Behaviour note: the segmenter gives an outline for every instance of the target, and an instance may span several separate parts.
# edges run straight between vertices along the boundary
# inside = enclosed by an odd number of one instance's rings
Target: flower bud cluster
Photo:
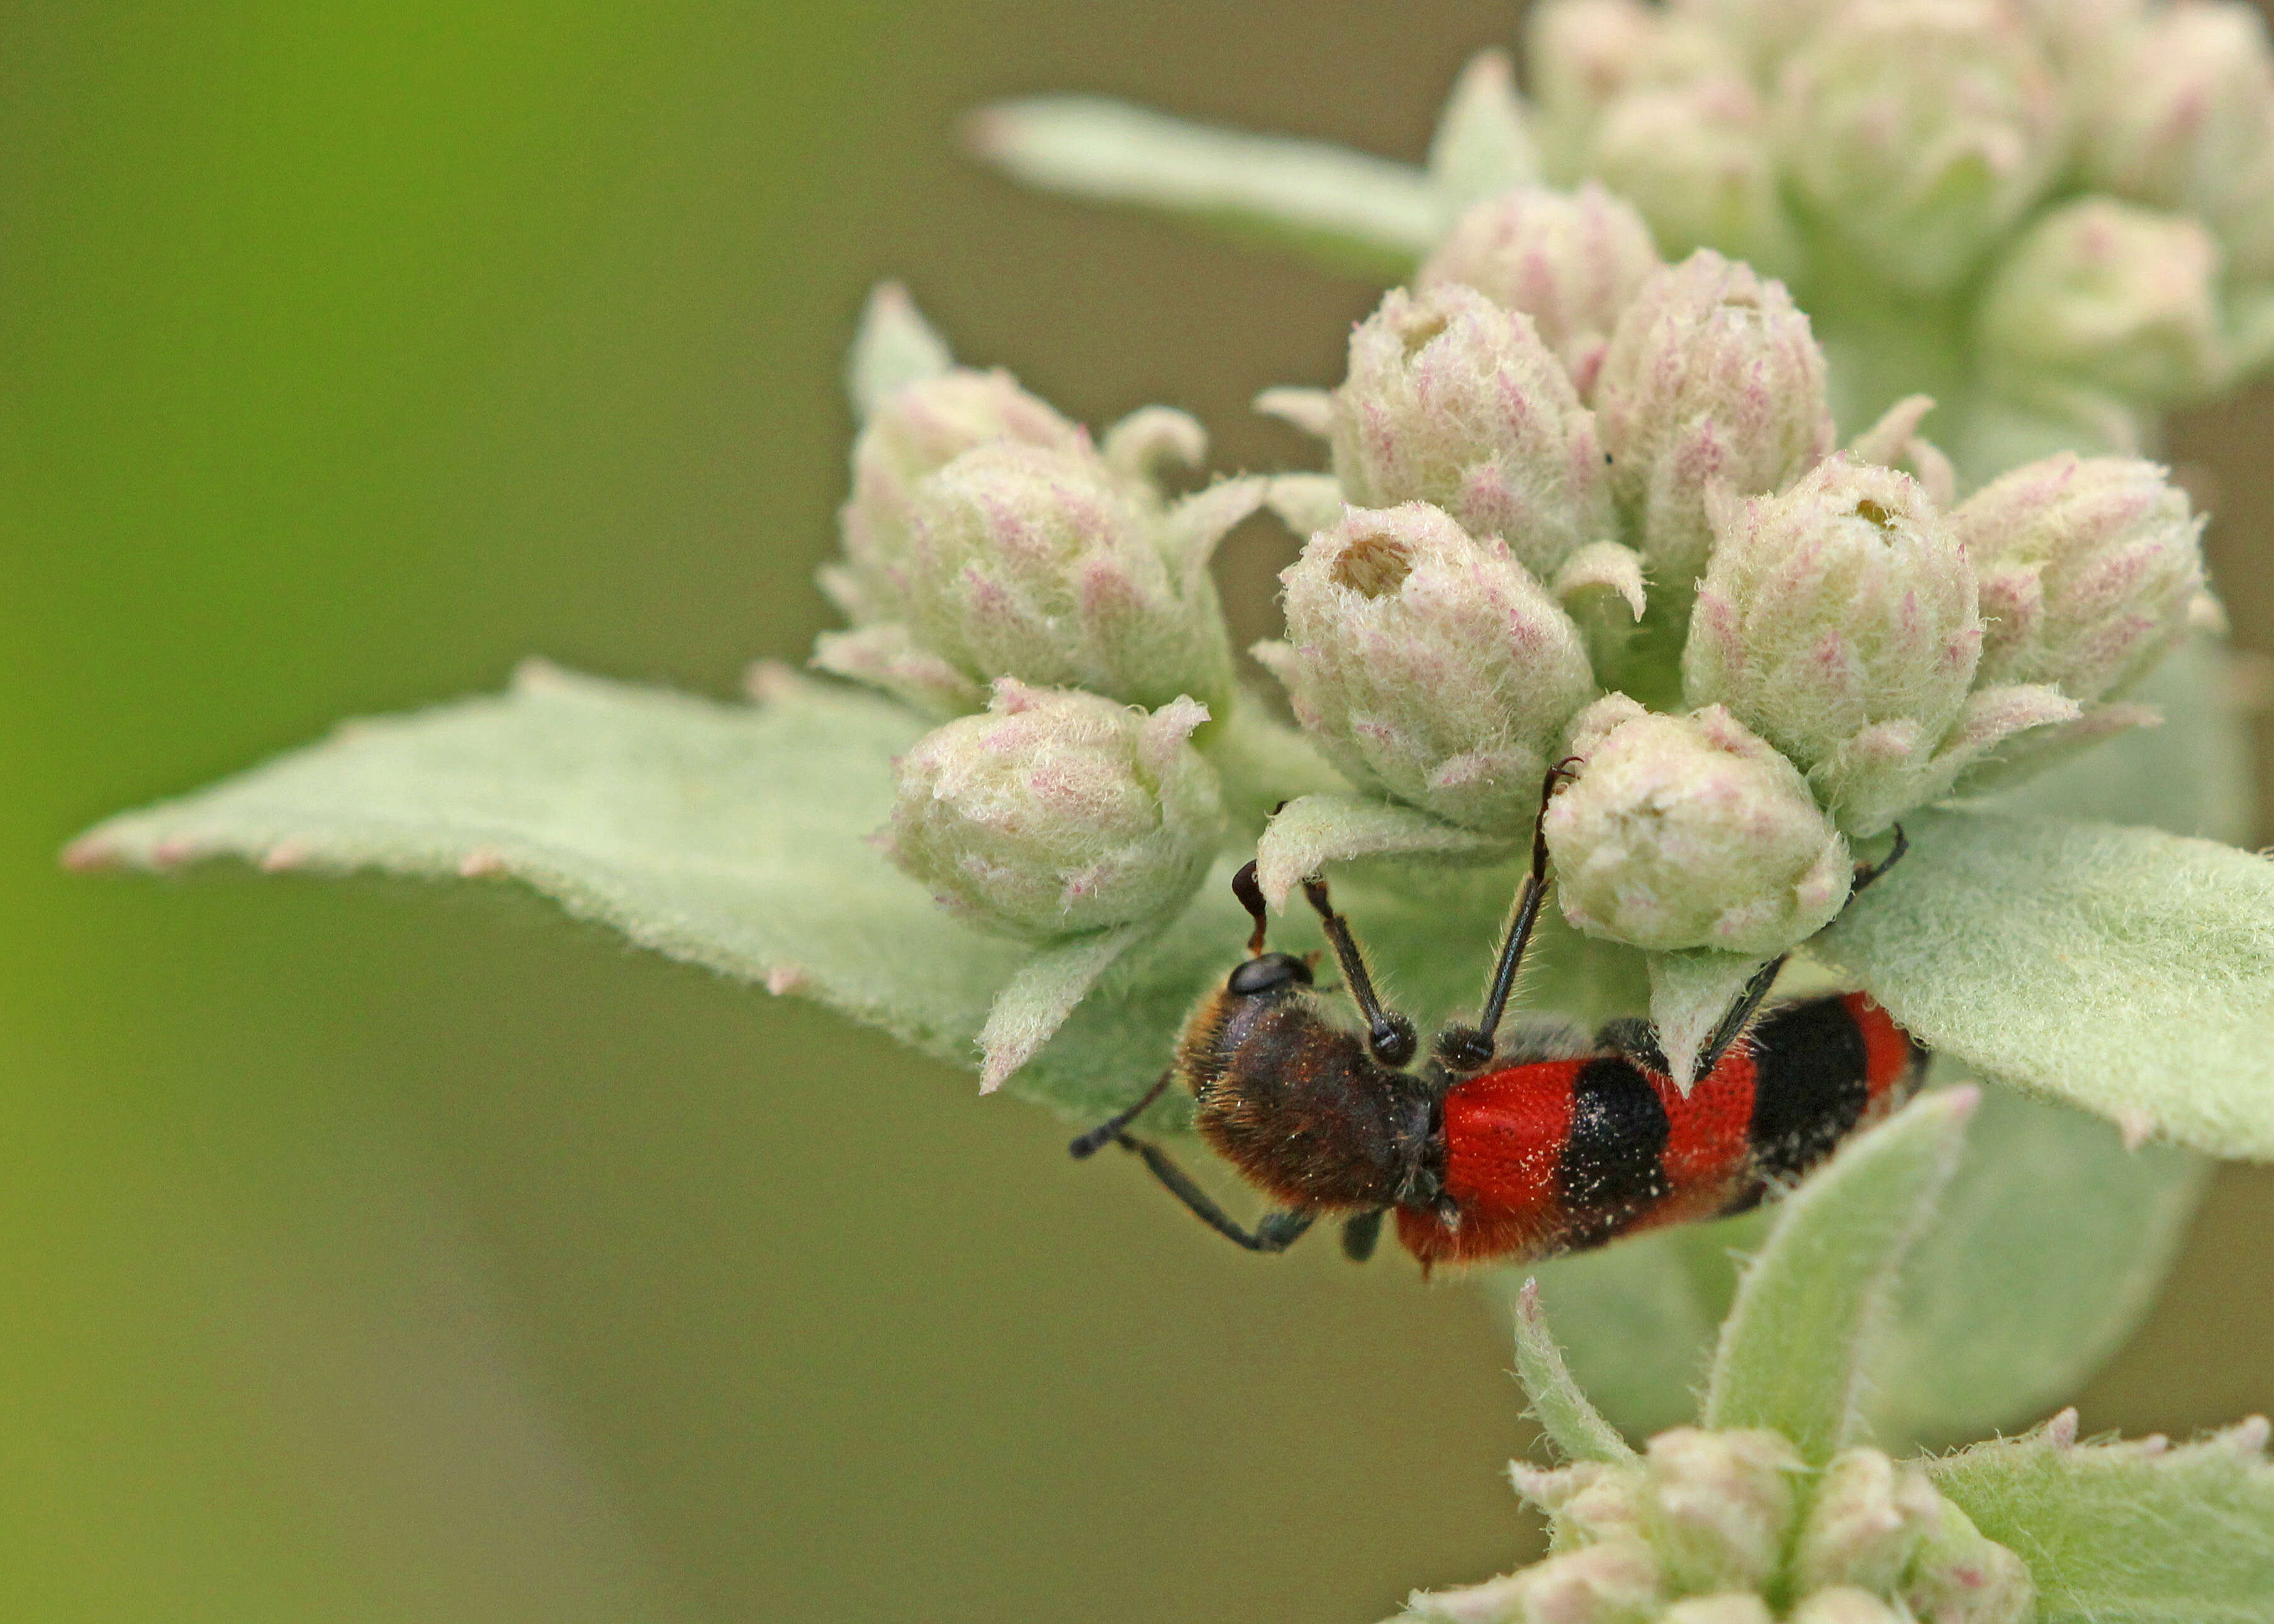
[[[1153,481],[1156,469],[1202,459],[1206,438],[1189,417],[1156,408],[1139,412],[1108,433],[1102,451],[1084,432],[1000,373],[957,369],[908,384],[881,403],[855,441],[853,495],[842,513],[845,561],[823,571],[822,583],[855,626],[819,640],[815,664],[885,689],[937,716],[977,710],[995,679],[1083,688],[1126,703],[1158,708],[1185,695],[1221,708],[1231,694],[1231,657],[1207,563],[1218,539],[1261,500],[1260,482],[1233,480],[1172,503]]]
[[[2238,0],[1542,0],[1529,18],[1532,86],[1543,153],[1558,180],[1597,179],[1637,206],[1668,254],[1708,245],[1788,279],[1811,304],[1819,283],[1846,290],[1892,283],[1869,299],[1954,300],[1994,387],[2012,401],[2101,398],[2144,413],[2218,391],[2274,356],[2262,313],[2274,274],[2274,54],[2257,9]]]
[[[1788,1440],[1772,1432],[1680,1429],[1652,1438],[1643,1458],[1626,1465],[1583,1462],[1554,1471],[1515,1470],[1517,1491],[1549,1517],[1552,1554],[1527,1569],[1465,1589],[1415,1595],[1406,1617],[1419,1624],[1766,1624],[1779,1617],[1800,1624],[1894,1624],[1910,1620],[1964,1619],[1968,1624],[2020,1624],[2037,1616],[2035,1584],[2019,1557],[1978,1533],[1963,1513],[1937,1492],[1922,1470],[1864,1447],[1844,1450],[1820,1470],[1810,1469]]]
[[[987,712],[956,719],[930,733],[895,763],[897,795],[884,848],[897,867],[930,888],[949,910],[991,932],[1039,941],[1164,915],[1184,906],[1201,882],[1223,836],[1224,816],[1216,774],[1188,741],[1209,711],[1187,697],[1148,713],[1085,692],[1035,688],[1007,677],[998,681]]]
[[[2036,463],[1956,507],[1951,464],[1917,432],[1928,399],[1910,397],[1836,455],[1825,354],[1783,285],[1708,250],[1660,266],[1608,198],[1525,187],[1472,207],[1415,292],[1393,290],[1352,338],[1349,376],[1332,394],[1274,401],[1331,439],[1339,510],[1311,493],[1304,557],[1283,575],[1288,640],[1257,648],[1318,745],[1352,782],[1475,832],[1515,838],[1529,826],[1543,766],[1568,754],[1585,763],[1546,824],[1566,917],[1581,930],[1653,951],[1783,952],[1835,918],[1851,887],[1851,841],[1879,835],[1905,812],[2150,717],[2120,697],[2178,638],[2202,590],[2198,524],[2157,468],[2123,460]]]

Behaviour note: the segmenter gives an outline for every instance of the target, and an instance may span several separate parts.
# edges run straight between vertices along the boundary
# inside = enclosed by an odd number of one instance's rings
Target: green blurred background
[[[312,737],[333,719],[496,687],[523,654],[724,694],[750,657],[800,658],[825,613],[808,576],[832,541],[849,427],[835,377],[868,282],[900,274],[959,346],[1092,421],[1157,398],[1201,413],[1227,467],[1294,462],[1305,448],[1245,405],[1268,382],[1329,381],[1372,289],[1013,190],[957,160],[954,115],[994,94],[1078,86],[1414,156],[1457,62],[1515,32],[1511,7],[1440,0],[1077,8],[1020,0],[895,4],[100,4],[0,5],[0,1620],[1372,1620],[1413,1586],[1499,1570],[1529,1537],[1497,1473],[1525,1438],[1502,1334],[1474,1293],[1314,1252],[1265,1264],[1222,1246],[1124,1169],[1068,1165],[1059,1124],[809,1009],[651,959],[505,891],[267,880],[215,868],[174,883],[63,876],[52,853],[79,826]],[[2274,1178],[2226,1172],[2157,1319],[2086,1396],[2087,1425],[2181,1430],[2274,1404]],[[2172,450],[2220,500],[2219,576],[2251,646],[2270,644],[2274,500],[2262,470],[2274,396],[2183,423]],[[1287,539],[1262,523],[1235,537],[1225,570],[1258,628]]]

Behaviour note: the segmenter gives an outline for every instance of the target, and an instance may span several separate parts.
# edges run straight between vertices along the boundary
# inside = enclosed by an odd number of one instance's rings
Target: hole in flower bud
[[[1853,510],[1855,515],[1882,529],[1888,527],[1893,517],[1891,511],[1874,500],[1867,499],[1858,501]]]
[[[1430,312],[1415,314],[1398,329],[1404,357],[1409,361],[1424,347],[1444,332],[1449,325],[1449,319],[1442,313]]]
[[[1394,537],[1381,532],[1353,537],[1336,559],[1329,570],[1331,581],[1369,599],[1378,599],[1396,592],[1411,572],[1411,561],[1404,546]]]

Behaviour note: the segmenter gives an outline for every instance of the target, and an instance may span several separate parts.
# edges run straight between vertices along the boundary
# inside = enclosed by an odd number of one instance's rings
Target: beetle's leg
[[[1126,1128],[1153,1103],[1168,1086],[1173,1076],[1173,1069],[1167,1071],[1133,1103],[1104,1123],[1075,1139],[1068,1147],[1074,1159],[1087,1159],[1109,1142],[1119,1138]]]
[[[1282,1252],[1311,1227],[1316,1215],[1306,1210],[1280,1210],[1268,1213],[1251,1234],[1229,1215],[1158,1147],[1123,1133],[1115,1135],[1115,1142],[1139,1156],[1162,1184],[1206,1224],[1246,1250],[1269,1253]]]
[[[1386,1208],[1356,1214],[1345,1221],[1342,1229],[1342,1249],[1346,1258],[1356,1263],[1367,1262],[1374,1252],[1379,1239]]]
[[[1902,827],[1899,823],[1893,826],[1894,844],[1888,853],[1875,864],[1856,863],[1849,896],[1850,899],[1878,880],[1902,859],[1909,850],[1909,843]]]
[[[1781,954],[1767,963],[1749,980],[1742,992],[1710,1034],[1699,1052],[1692,1076],[1698,1078],[1708,1076],[1730,1047],[1740,1038],[1766,997],[1788,956]]]

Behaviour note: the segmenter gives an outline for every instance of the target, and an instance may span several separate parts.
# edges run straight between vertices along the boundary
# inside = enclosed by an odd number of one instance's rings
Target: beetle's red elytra
[[[1256,922],[1247,958],[1189,1017],[1172,1066],[1135,1104],[1073,1144],[1077,1157],[1120,1143],[1209,1225],[1250,1251],[1281,1252],[1322,1217],[1343,1220],[1344,1252],[1359,1260],[1373,1252],[1384,1217],[1394,1213],[1400,1242],[1423,1265],[1530,1260],[1600,1245],[1627,1233],[1743,1211],[1808,1171],[1854,1132],[1888,1114],[1918,1088],[1928,1054],[1864,993],[1835,994],[1761,1009],[1781,959],[1754,977],[1703,1048],[1697,1081],[1686,1095],[1675,1085],[1646,1022],[1615,1020],[1589,1040],[1568,1026],[1527,1024],[1494,1039],[1547,883],[1546,841],[1535,827],[1532,867],[1476,1026],[1448,1026],[1418,1071],[1412,1024],[1380,1004],[1358,944],[1320,879],[1305,883],[1366,1029],[1355,1032],[1329,1017],[1306,959],[1263,951],[1264,909],[1251,863],[1233,883]],[[1127,1128],[1173,1081],[1192,1092],[1198,1132],[1276,1206],[1251,1231],[1229,1215],[1160,1148]],[[1900,829],[1894,851],[1876,867],[1858,867],[1856,891],[1876,880],[1905,850]],[[1551,769],[1542,793],[1542,814],[1571,764]]]

